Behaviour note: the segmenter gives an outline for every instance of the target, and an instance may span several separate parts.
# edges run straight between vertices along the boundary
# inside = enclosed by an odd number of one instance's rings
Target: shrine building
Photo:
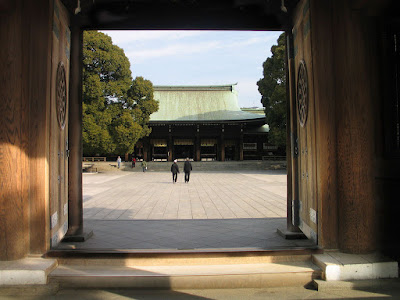
[[[151,115],[149,125],[152,129],[150,136],[138,142],[135,155],[146,160],[165,161],[179,160],[188,157],[196,161],[217,160],[221,161],[230,160],[249,160],[260,159],[272,154],[271,150],[273,146],[268,144],[268,135],[269,127],[265,122],[265,115],[242,111],[238,104],[238,94],[235,88],[235,84],[228,85],[200,86],[154,86],[154,97],[159,103],[159,110]]]

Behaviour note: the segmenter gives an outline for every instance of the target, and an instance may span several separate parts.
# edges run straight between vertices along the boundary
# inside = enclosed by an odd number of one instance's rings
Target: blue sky
[[[101,31],[112,37],[113,43],[123,49],[131,64],[132,77],[141,76],[152,81],[153,85],[214,85],[238,83],[237,88],[240,107],[263,107],[260,101],[261,97],[258,91],[256,83],[262,76],[262,64],[271,54],[270,50],[272,45],[277,43],[280,32],[247,31]]]

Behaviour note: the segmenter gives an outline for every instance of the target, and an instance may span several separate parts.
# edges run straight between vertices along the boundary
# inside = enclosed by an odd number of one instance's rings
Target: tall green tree
[[[266,59],[266,60],[263,64],[263,77],[257,83],[259,92],[262,96],[261,102],[265,108],[266,121],[270,128],[269,137],[269,141],[273,144],[278,146],[282,151],[286,151],[286,128],[287,124],[286,101],[286,77],[285,54],[285,34],[282,32],[277,41],[277,45],[272,45],[271,50],[272,56]]]
[[[113,136],[117,147],[116,149],[118,153],[125,153],[126,158],[127,160],[127,154],[132,153],[135,145],[140,138],[150,135],[151,130],[148,126],[150,115],[158,110],[158,102],[154,99],[152,82],[141,77],[136,77],[133,81],[131,86],[127,93],[127,97],[123,99],[119,102],[114,104],[115,113],[111,124]]]
[[[150,131],[147,125],[150,115],[158,109],[158,103],[154,100],[152,82],[139,77],[132,81],[129,61],[122,49],[112,43],[111,38],[105,34],[95,31],[85,31],[83,42],[83,151],[85,156],[116,154],[124,154],[133,152],[134,147],[139,138],[149,135]]]
[[[110,37],[102,33],[95,31],[85,31],[83,37],[83,143],[83,149],[84,155],[90,156],[98,154],[104,155],[115,151],[116,145],[110,133],[110,127],[113,117],[113,112],[110,108],[110,105],[126,97],[129,88],[132,80],[129,61],[125,55],[122,49],[113,44]]]

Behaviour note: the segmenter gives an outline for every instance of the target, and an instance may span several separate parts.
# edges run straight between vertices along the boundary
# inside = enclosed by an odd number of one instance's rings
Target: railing
[[[100,161],[106,161],[106,157],[83,157],[83,161],[89,161],[93,162]]]
[[[216,160],[216,154],[201,154],[201,161],[212,161]]]
[[[257,143],[243,143],[243,150],[257,150]]]

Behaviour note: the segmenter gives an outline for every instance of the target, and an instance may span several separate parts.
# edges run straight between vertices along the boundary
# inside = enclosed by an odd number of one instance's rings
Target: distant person
[[[121,158],[122,157],[118,156],[117,161],[118,169],[120,169],[121,162]]]
[[[177,162],[176,158],[171,166],[171,170],[172,174],[173,183],[176,183],[177,179],[177,174],[181,172],[179,172],[179,167],[177,163]]]
[[[192,165],[190,161],[189,162],[189,158],[186,158],[184,165],[185,181],[185,183],[188,183],[189,181],[190,175],[191,170],[192,172]]]
[[[143,172],[145,172],[147,169],[147,163],[144,159],[141,164]]]
[[[136,159],[134,156],[132,159],[132,168],[134,168],[136,163]]]

